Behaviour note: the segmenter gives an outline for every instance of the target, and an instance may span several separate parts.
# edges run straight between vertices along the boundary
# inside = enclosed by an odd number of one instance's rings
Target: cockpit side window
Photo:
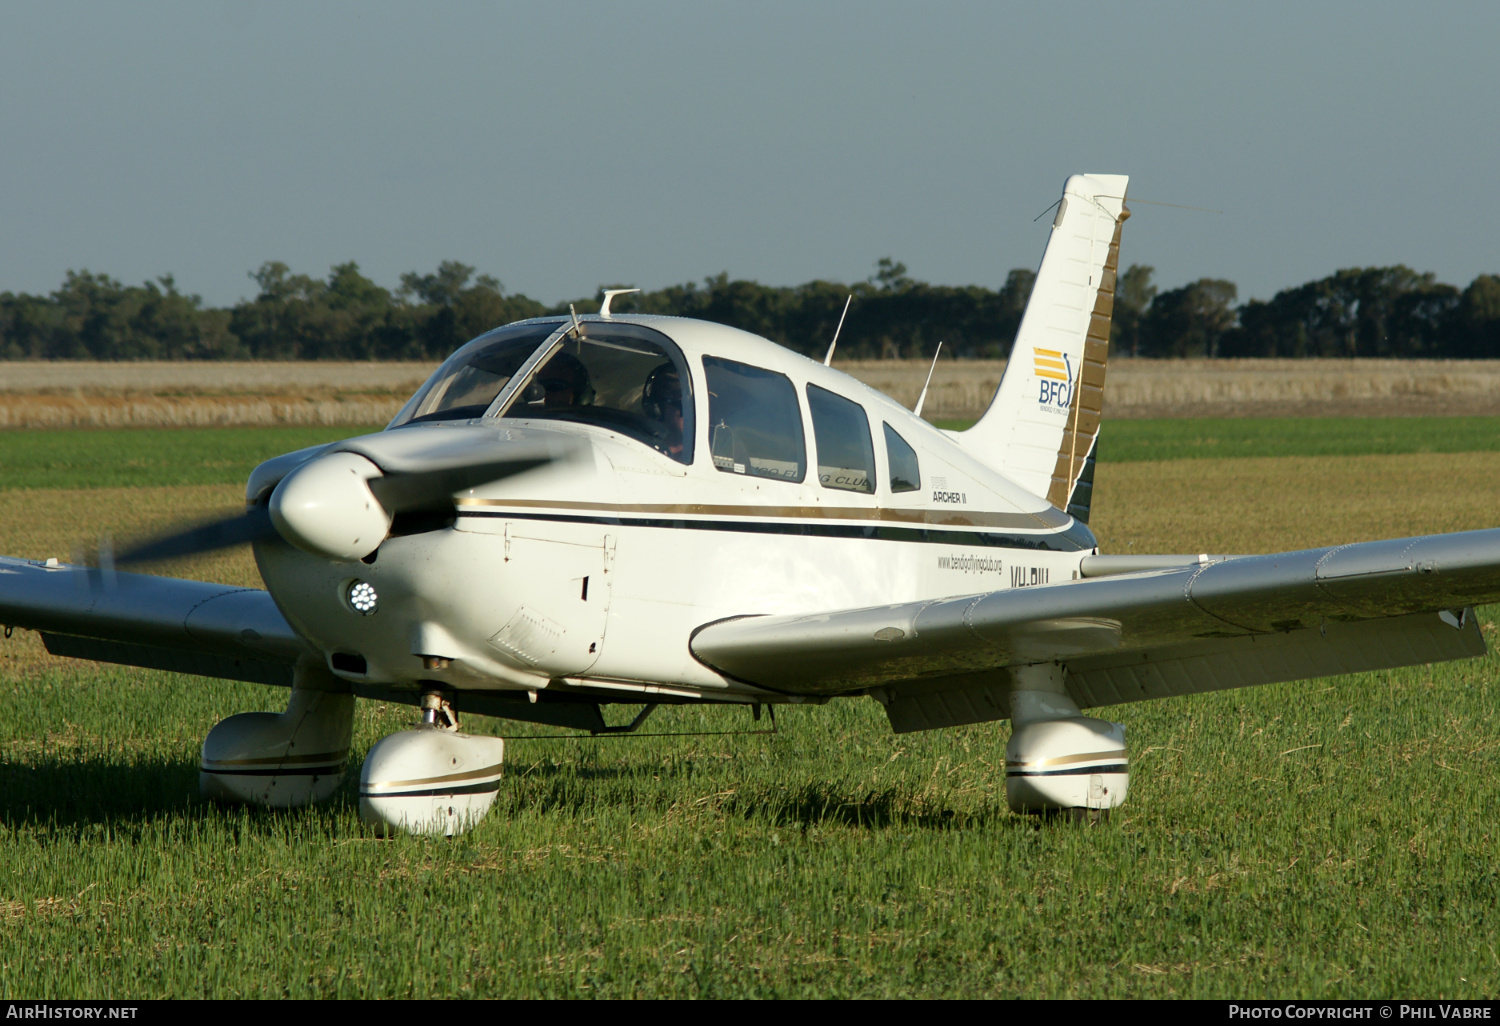
[[[638,325],[586,320],[556,343],[554,349],[535,369],[501,415],[507,418],[554,419],[601,426],[637,440],[682,463],[691,464],[693,457],[694,424],[691,380],[679,349],[664,334]]]
[[[412,423],[477,418],[483,416],[490,405],[539,345],[561,327],[558,322],[520,324],[500,328],[482,335],[463,346],[443,363],[391,422],[390,428]]]
[[[874,453],[866,414],[859,404],[821,387],[808,384],[807,393],[816,442],[818,478],[823,487],[870,494],[874,491],[876,478]]]
[[[884,433],[889,465],[890,479],[890,489],[894,493],[920,490],[920,470],[916,452],[889,424],[883,422]]]
[[[703,362],[708,391],[709,435],[714,468],[724,472],[800,483],[805,475],[805,441],[795,387],[785,375],[725,359],[705,356]]]

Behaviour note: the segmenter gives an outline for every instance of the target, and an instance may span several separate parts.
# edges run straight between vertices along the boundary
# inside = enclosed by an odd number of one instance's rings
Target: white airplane
[[[1479,531],[1250,557],[1101,555],[1087,525],[1127,178],[1083,174],[1068,179],[1009,365],[987,414],[966,432],[943,431],[854,379],[764,339],[721,325],[671,317],[611,314],[539,318],[494,329],[456,351],[380,433],[272,458],[249,476],[246,513],[143,546],[119,561],[166,558],[250,540],[266,591],[121,572],[106,556],[97,568],[0,558],[0,622],[39,631],[52,654],[291,687],[286,713],[242,713],[220,722],[204,741],[200,781],[206,796],[286,808],[327,798],[342,786],[356,696],[420,706],[420,724],[377,742],[360,770],[360,813],[379,829],[454,834],[486,814],[499,787],[503,741],[458,731],[458,711],[602,732],[633,729],[661,702],[763,706],[871,695],[898,732],[1010,719],[1005,792],[1013,810],[1096,817],[1126,800],[1129,766],[1123,725],[1083,715],[1087,707],[1481,655],[1486,650],[1471,606],[1500,600],[1500,530]],[[599,710],[610,703],[647,706],[630,724],[608,728]]]

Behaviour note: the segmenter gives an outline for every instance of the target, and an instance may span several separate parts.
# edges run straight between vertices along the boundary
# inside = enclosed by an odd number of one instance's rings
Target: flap
[[[693,636],[692,651],[703,663],[733,678],[791,694],[838,694],[903,682],[1047,661],[1127,660],[1127,652],[1143,663],[1186,643],[1200,643],[1212,650],[1219,641],[1306,631],[1326,633],[1329,625],[1464,608],[1500,599],[1500,529],[1299,551],[934,600],[795,616],[744,616],[705,625]],[[1335,657],[1322,672],[1345,672]],[[1367,668],[1354,658],[1347,671]]]

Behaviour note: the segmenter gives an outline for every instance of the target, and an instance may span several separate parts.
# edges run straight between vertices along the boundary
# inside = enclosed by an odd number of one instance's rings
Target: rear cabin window
[[[600,426],[637,440],[682,463],[691,464],[693,455],[693,408],[690,377],[680,351],[664,334],[638,325],[586,320],[558,341],[509,403],[502,417],[561,420]]]
[[[715,468],[722,472],[797,482],[805,477],[805,444],[801,415],[794,386],[785,375],[721,358],[705,356],[703,362],[708,391],[710,449]]]
[[[888,457],[890,488],[893,493],[920,490],[920,473],[917,455],[913,449],[888,423],[883,423],[884,435]]]
[[[815,437],[819,481],[824,487],[873,494],[876,479],[874,453],[866,414],[859,404],[815,385],[807,385],[807,393]]]

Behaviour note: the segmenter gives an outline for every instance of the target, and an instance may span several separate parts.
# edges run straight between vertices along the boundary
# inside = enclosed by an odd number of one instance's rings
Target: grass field
[[[1003,797],[1004,724],[895,737],[869,699],[782,711],[778,735],[513,741],[495,812],[462,839],[375,841],[359,823],[350,790],[324,807],[282,814],[210,806],[196,798],[196,759],[203,735],[222,716],[285,702],[273,689],[52,659],[29,634],[0,644],[0,781],[0,996],[47,996],[1172,996],[1493,996],[1500,987],[1500,787],[1495,658],[1119,707],[1105,712],[1128,723],[1135,766],[1130,803],[1100,829],[1041,824],[1009,814]],[[1500,458],[1483,422],[1447,434],[1410,419],[1328,440],[1327,421],[1287,422],[1256,434],[1214,423],[1108,424],[1094,523],[1106,551],[1260,551],[1496,524]],[[262,456],[322,439],[286,429],[121,434],[59,433],[34,445],[0,433],[0,553],[63,556],[81,535],[147,528],[241,501],[243,472]],[[411,713],[361,702],[351,765]],[[658,711],[654,730],[749,728],[744,712]],[[208,558],[184,570],[209,579],[255,583],[243,552]],[[510,733],[501,721],[466,720],[466,729]],[[136,461],[124,478],[111,451]]]
[[[309,425],[353,426],[387,422],[431,371],[435,363],[319,362],[174,362],[0,361],[0,429],[137,428]],[[1500,360],[1271,359],[1175,360],[1117,358],[1110,361],[1108,415],[1113,421],[1169,417],[1320,417],[1459,416],[1500,414]],[[1006,365],[1004,360],[940,360],[933,372],[924,409],[932,417],[977,417],[987,408]],[[930,363],[926,360],[837,360],[833,366],[912,407],[927,381]]]
[[[230,484],[242,484],[257,463],[280,453],[381,429],[381,424],[339,426],[290,426],[234,428],[133,429],[112,431],[50,430],[0,431],[0,490]],[[1100,436],[1101,465],[1195,459],[1378,455],[1500,451],[1500,417],[1390,418],[1345,418],[1306,419],[1167,419],[1108,422]],[[972,420],[938,420],[939,426],[956,430],[968,427]]]
[[[341,427],[279,427],[144,429],[97,431],[73,429],[0,432],[0,490],[174,486],[191,485],[242,484],[257,464],[277,454],[379,430],[381,425]]]

